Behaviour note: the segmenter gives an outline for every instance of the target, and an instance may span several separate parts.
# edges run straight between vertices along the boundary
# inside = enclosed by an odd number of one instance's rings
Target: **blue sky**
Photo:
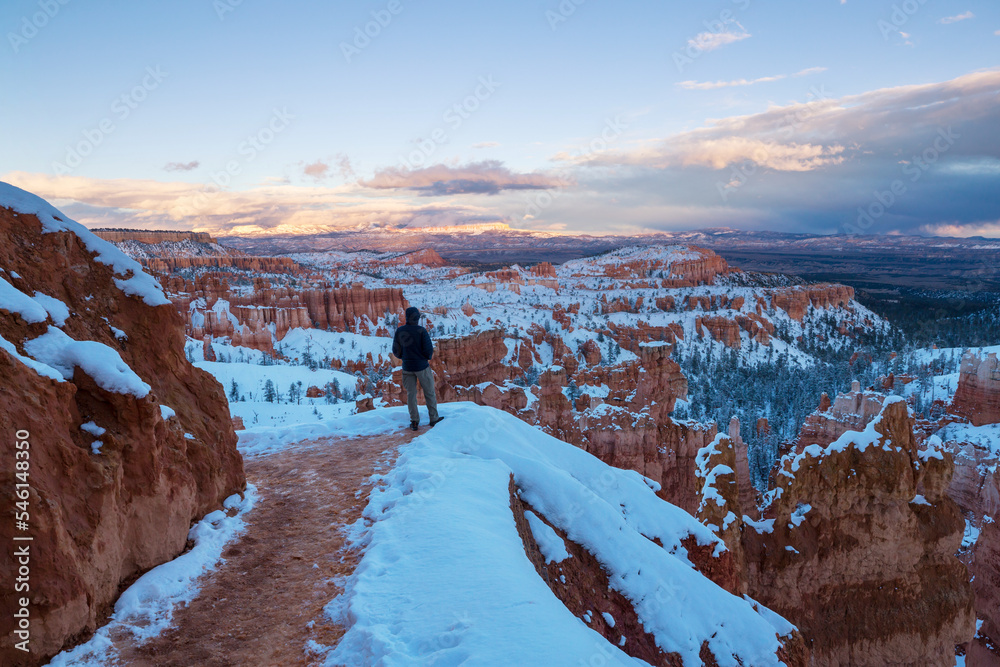
[[[0,86],[0,178],[54,200],[85,224],[206,229],[223,233],[285,233],[370,225],[407,226],[501,222],[528,229],[611,233],[722,226],[816,232],[1000,234],[1000,7],[994,2],[817,0],[611,3],[595,0],[486,3],[388,1],[345,3],[185,0],[156,3],[9,0],[0,6]],[[912,163],[927,151],[933,161]]]

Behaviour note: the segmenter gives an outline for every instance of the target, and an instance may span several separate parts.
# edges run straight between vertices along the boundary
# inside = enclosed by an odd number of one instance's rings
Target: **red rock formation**
[[[959,506],[972,530],[980,532],[978,538],[959,552],[960,559],[967,565],[976,599],[975,608],[982,625],[975,638],[968,647],[967,665],[993,665],[1000,661],[1000,533],[997,529],[997,522],[1000,518],[1000,478],[997,454],[993,450],[972,442],[946,441],[942,446],[955,457],[955,472],[947,493]]]
[[[797,286],[775,290],[771,293],[773,307],[784,309],[793,320],[801,321],[804,317],[809,305],[819,308],[849,307],[851,301],[854,297],[854,289],[847,286],[835,284],[818,284],[806,287]]]
[[[188,335],[197,338],[205,336],[230,337],[233,344],[254,348],[273,354],[275,339],[280,341],[291,328],[316,328],[346,331],[371,332],[372,325],[389,313],[401,319],[408,303],[398,288],[367,289],[360,285],[344,288],[327,289],[259,288],[249,295],[230,295],[227,284],[217,281],[202,281],[194,284],[184,284],[184,292],[172,290],[172,299],[186,319]],[[197,298],[205,299],[205,306],[196,312],[202,321],[198,327],[194,325],[195,311],[189,306]],[[228,311],[214,312],[213,308],[221,298],[229,302]],[[174,279],[168,281],[168,286],[181,287]]]
[[[662,297],[656,297],[655,302],[656,307],[660,310],[666,311],[670,311],[674,310],[675,306],[675,301],[674,297],[670,296],[666,296]]]
[[[426,267],[434,268],[448,266],[448,262],[441,257],[433,248],[425,248],[424,249],[413,251],[385,261],[384,264],[395,265],[422,265]]]
[[[487,279],[495,283],[504,284],[511,284],[524,285],[525,281],[520,272],[511,268],[507,268],[496,271],[488,272],[484,274]]]
[[[435,353],[431,363],[435,376],[435,389],[438,402],[467,400],[516,413],[527,405],[527,398],[523,390],[503,391],[496,387],[479,387],[486,383],[504,386],[508,380],[521,375],[521,367],[504,364],[508,351],[502,331],[488,330],[468,336],[455,338],[441,338],[434,341]],[[401,384],[401,370],[397,369],[392,378],[391,403],[402,404],[406,402],[406,396]],[[422,394],[418,393],[418,403],[423,404]]]
[[[734,460],[734,468],[738,491],[738,500],[743,514],[756,518],[756,510],[758,494],[752,483],[749,467],[748,447],[740,434],[740,423],[738,417],[732,417],[728,430],[728,439],[732,444]],[[762,434],[760,428],[762,419],[766,428],[767,422],[766,418],[760,418],[757,423],[758,435]]]
[[[773,323],[754,312],[749,314],[740,314],[736,316],[736,321],[740,327],[749,333],[752,339],[764,345],[770,345],[771,336],[775,329]]]
[[[964,567],[954,556],[962,537],[964,523],[956,505],[945,493],[952,473],[951,457],[921,459],[917,450],[912,421],[902,400],[887,403],[874,427],[874,443],[864,447],[853,444],[831,451],[816,447],[783,459],[772,504],[764,514],[774,524],[761,530],[748,526],[743,532],[750,596],[788,618],[811,640],[815,665],[953,665],[954,646],[967,642],[975,630],[972,590]],[[859,434],[852,443],[868,441],[868,436]]]
[[[617,407],[622,407],[633,413],[648,412],[655,420],[667,420],[678,398],[687,398],[687,381],[671,354],[671,346],[664,344],[645,344],[637,349],[639,360],[608,366],[596,366],[582,370],[573,377],[578,385],[607,386],[610,394],[603,401]]]
[[[553,309],[551,314],[552,320],[560,324],[564,330],[572,331],[572,321],[564,307],[560,304],[556,304]]]
[[[884,394],[869,391],[861,392],[858,383],[854,383],[854,389],[848,393],[838,395],[835,401],[830,406],[829,397],[821,398],[820,409],[807,417],[800,431],[798,443],[803,446],[814,444],[826,446],[848,431],[863,430],[868,423],[881,412],[885,398]],[[822,409],[824,405],[828,406],[827,410]]]
[[[717,432],[714,424],[681,423],[675,422],[657,423],[645,413],[636,415],[623,410],[604,410],[598,415],[587,416],[585,438],[569,441],[580,443],[584,449],[607,463],[616,467],[635,470],[661,484],[659,496],[695,515],[701,498],[701,488],[697,481],[695,459],[699,450],[712,441]],[[572,432],[572,428],[565,427],[563,431]]]
[[[36,290],[62,301],[72,313],[61,330],[75,340],[96,341],[115,351],[151,388],[144,398],[106,390],[77,366],[70,380],[59,382],[43,376],[0,349],[0,429],[12,439],[17,431],[29,431],[30,460],[28,508],[32,551],[30,603],[31,625],[30,655],[12,649],[15,596],[5,592],[0,601],[0,660],[4,665],[37,664],[73,640],[93,631],[126,581],[182,552],[192,521],[218,508],[226,497],[245,488],[245,479],[223,388],[210,376],[185,360],[183,322],[171,305],[152,307],[116,288],[112,268],[95,260],[77,235],[69,232],[42,233],[37,217],[0,208],[0,264],[14,279],[14,287],[31,295]],[[23,341],[46,333],[46,323],[33,324],[0,309],[0,334],[24,355]],[[8,491],[0,501],[0,514],[13,516],[14,464],[4,467],[2,482]],[[0,559],[0,579],[14,581],[14,560]],[[13,521],[0,523],[0,540],[12,545]],[[106,431],[97,437],[80,428],[91,421]],[[114,338],[108,323],[128,333],[127,341]],[[164,420],[159,405],[169,405],[177,415]],[[91,452],[91,443],[101,441],[100,454]]]
[[[638,296],[634,298],[623,296],[608,300],[606,294],[602,294],[600,301],[600,312],[603,314],[608,314],[624,312],[633,313],[638,313],[642,312],[644,300],[644,296]]]
[[[740,498],[741,492],[737,474],[737,459],[733,441],[728,437],[721,434],[699,451],[696,457],[696,476],[701,487],[699,504],[696,516],[724,541],[729,548],[725,576],[713,580],[732,594],[743,595],[747,593],[746,566],[741,539],[742,517],[744,513]]]
[[[348,289],[309,290],[302,293],[315,327],[322,328],[330,327],[335,330],[351,330],[359,320],[367,317],[373,323],[388,313],[397,315],[402,322],[403,311],[410,305],[403,296],[402,290],[395,288],[368,289],[360,285],[355,285]]]
[[[602,359],[602,353],[600,347],[595,340],[590,339],[581,344],[579,348],[578,353],[588,365],[594,366],[600,364]]]
[[[702,327],[707,330],[713,339],[719,341],[723,342],[726,347],[737,349],[741,349],[742,341],[740,334],[740,327],[736,321],[723,317],[700,317],[696,319],[696,329],[703,338]]]
[[[501,387],[494,384],[478,385],[456,388],[456,399],[469,401],[503,410],[518,416],[527,406],[528,400],[524,390],[520,387]]]
[[[439,338],[434,341],[435,352],[431,365],[438,377],[437,382],[439,386],[466,386],[489,382],[504,384],[511,376],[511,368],[503,363],[508,353],[502,332],[498,330],[488,330],[464,337],[452,338]]]
[[[737,309],[742,306],[743,298],[739,296],[731,305],[727,294],[711,294],[709,295],[689,295],[683,300],[687,310],[695,310],[700,309],[706,311],[712,311],[730,308]],[[739,306],[734,305],[739,301]]]
[[[983,622],[975,637],[969,646],[966,664],[972,667],[984,667],[1000,664],[1000,520],[995,513],[990,521],[983,521],[974,556],[970,564],[970,574],[974,576],[973,585],[976,596],[976,608],[978,616]]]
[[[698,257],[678,260],[668,254],[661,256],[649,255],[640,259],[630,259],[612,256],[612,261],[602,262],[596,267],[607,277],[618,280],[641,279],[651,279],[666,274],[659,282],[664,287],[688,287],[713,283],[716,276],[728,272],[729,268],[725,260],[710,250],[689,245],[688,250],[698,254]],[[652,281],[648,280],[643,284],[653,286]],[[576,276],[583,276],[585,273],[577,273]]]
[[[1000,363],[995,353],[989,353],[985,358],[974,352],[968,352],[962,357],[959,382],[951,407],[953,413],[966,417],[976,426],[1000,422]]]
[[[1000,620],[997,613],[1000,596],[1000,561],[997,557],[997,544],[990,539],[995,527],[989,521],[1000,514],[1000,482],[997,475],[997,457],[991,450],[985,449],[976,443],[949,441],[942,444],[954,459],[954,471],[947,489],[947,496],[955,502],[973,527],[981,531],[979,539],[969,548],[959,552],[960,559],[967,565],[975,594],[975,611],[983,623],[983,627],[975,640],[968,647],[969,655],[967,665],[992,665],[998,656],[991,647],[1000,646]],[[886,396],[872,392],[861,393],[856,385],[850,394],[839,396],[833,404],[824,393],[818,412],[807,419],[800,445],[816,441],[825,445],[848,430],[862,430],[877,414]],[[946,415],[937,423],[921,424],[919,439],[955,418]],[[965,404],[971,414],[981,414],[973,397]],[[975,397],[970,391],[966,396]]]
[[[555,367],[541,374],[538,381],[538,390],[539,398],[534,410],[534,415],[537,420],[537,424],[544,430],[558,438],[567,442],[578,443],[582,442],[582,436],[573,406],[565,395],[563,390],[568,384],[566,370],[561,367]]]
[[[532,275],[543,278],[551,278],[555,279],[557,275],[555,268],[550,262],[542,262],[531,267],[529,271]]]
[[[622,348],[637,354],[642,343],[673,343],[678,339],[683,340],[683,329],[679,323],[673,322],[666,327],[654,327],[639,319],[633,327],[621,326],[609,321],[609,331],[614,339]]]
[[[702,254],[702,258],[674,262],[670,268],[670,284],[663,286],[676,287],[693,286],[701,284],[713,284],[716,276],[727,273],[729,269],[727,262],[710,250],[691,246],[691,250],[696,250]]]
[[[273,273],[301,275],[309,273],[291,258],[279,257],[237,256],[221,255],[215,256],[137,258],[148,270],[163,273],[170,273],[180,269],[197,268],[230,268],[261,273]]]
[[[150,244],[155,244],[167,242],[191,241],[201,243],[218,243],[209,233],[189,231],[148,230],[128,229],[97,229],[92,232],[99,237],[113,243],[128,241],[135,241]]]

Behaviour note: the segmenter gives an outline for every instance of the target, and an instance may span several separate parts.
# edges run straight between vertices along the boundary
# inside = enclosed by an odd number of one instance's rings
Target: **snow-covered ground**
[[[262,366],[265,356],[261,351],[230,345],[219,340],[211,344],[218,361],[204,361],[203,346],[200,342],[188,340],[186,351],[196,366],[214,376],[224,388],[232,416],[242,418],[245,427],[294,425],[300,423],[311,423],[338,418],[354,413],[355,399],[363,388],[355,375],[326,368],[312,369],[295,362],[270,363]],[[306,393],[311,386],[324,391],[329,387],[338,393],[330,396],[307,397]],[[273,393],[268,391],[268,381],[273,389]]]
[[[913,351],[911,354],[915,361],[921,364],[929,364],[933,362],[946,363],[957,370],[963,355],[967,350],[977,354],[981,357],[985,357],[990,353],[1000,354],[1000,345],[993,346],[964,348],[924,348]]]
[[[632,601],[644,626],[663,650],[680,653],[687,665],[702,664],[698,653],[706,640],[723,665],[777,665],[778,636],[792,632],[792,626],[779,617],[723,590],[693,569],[679,540],[693,534],[699,543],[725,548],[715,535],[683,511],[656,497],[653,483],[634,472],[612,468],[582,450],[547,435],[502,411],[464,403],[441,406],[445,422],[401,448],[396,466],[378,479],[362,521],[352,527],[354,541],[366,551],[344,594],[328,604],[328,615],[350,627],[345,637],[327,653],[326,665],[483,664],[490,665],[567,664],[641,665],[569,611],[540,578],[527,558],[511,512],[508,483],[511,477],[532,509],[592,553],[608,574],[612,586]],[[379,411],[405,418],[403,407]],[[559,552],[550,539],[547,549]]]
[[[944,442],[951,441],[966,443],[972,443],[1000,458],[1000,424],[989,424],[978,426],[966,423],[951,423],[936,433]]]
[[[655,495],[656,484],[633,471],[614,469],[578,448],[551,437],[504,412],[468,403],[442,405],[445,421],[401,447],[396,466],[371,478],[375,484],[362,520],[346,528],[352,544],[365,552],[342,594],[328,603],[325,614],[349,629],[337,646],[308,646],[327,665],[481,664],[486,665],[566,664],[644,665],[623,651],[621,641],[611,642],[587,625],[600,614],[611,627],[616,622],[596,594],[594,608],[581,617],[572,614],[538,575],[525,552],[510,506],[509,483],[511,476],[532,512],[527,518],[547,558],[560,562],[572,557],[565,542],[543,519],[595,556],[609,577],[609,585],[631,601],[643,625],[664,651],[680,653],[686,665],[699,665],[701,645],[706,641],[722,666],[778,664],[779,638],[794,631],[790,623],[750,600],[729,594],[694,569],[680,540],[689,537],[720,552],[726,547],[707,527]],[[114,663],[112,634],[125,631],[141,642],[168,628],[174,610],[198,594],[200,577],[217,563],[227,541],[237,537],[256,498],[252,487],[243,501],[234,496],[225,503],[234,516],[213,512],[192,529],[195,549],[147,573],[121,596],[111,622],[86,643],[53,659],[52,665],[93,667]],[[255,427],[239,433],[243,456],[280,456],[298,443],[317,437],[361,437],[401,431],[409,419],[404,407],[378,410],[319,423],[275,428]]]
[[[391,352],[391,338],[387,337],[368,336],[347,332],[333,332],[317,329],[303,329],[298,328],[289,330],[279,344],[283,355],[289,358],[304,361],[307,354],[316,361],[326,358],[344,361],[364,361],[369,353],[375,362],[381,356],[384,361],[389,359]]]

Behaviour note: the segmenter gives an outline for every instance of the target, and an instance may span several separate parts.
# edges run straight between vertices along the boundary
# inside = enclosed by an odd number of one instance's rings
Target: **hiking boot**
[[[430,420],[429,427],[433,427],[444,419],[444,417],[440,417],[436,419],[431,421]]]
[[[411,420],[410,425],[411,430],[416,431],[418,430],[418,425],[419,425],[417,421],[412,421]]]

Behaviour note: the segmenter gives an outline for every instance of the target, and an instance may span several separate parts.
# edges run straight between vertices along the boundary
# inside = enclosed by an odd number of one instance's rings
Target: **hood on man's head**
[[[405,318],[407,324],[418,324],[420,317],[420,312],[418,308],[412,306],[407,308],[405,312]]]

